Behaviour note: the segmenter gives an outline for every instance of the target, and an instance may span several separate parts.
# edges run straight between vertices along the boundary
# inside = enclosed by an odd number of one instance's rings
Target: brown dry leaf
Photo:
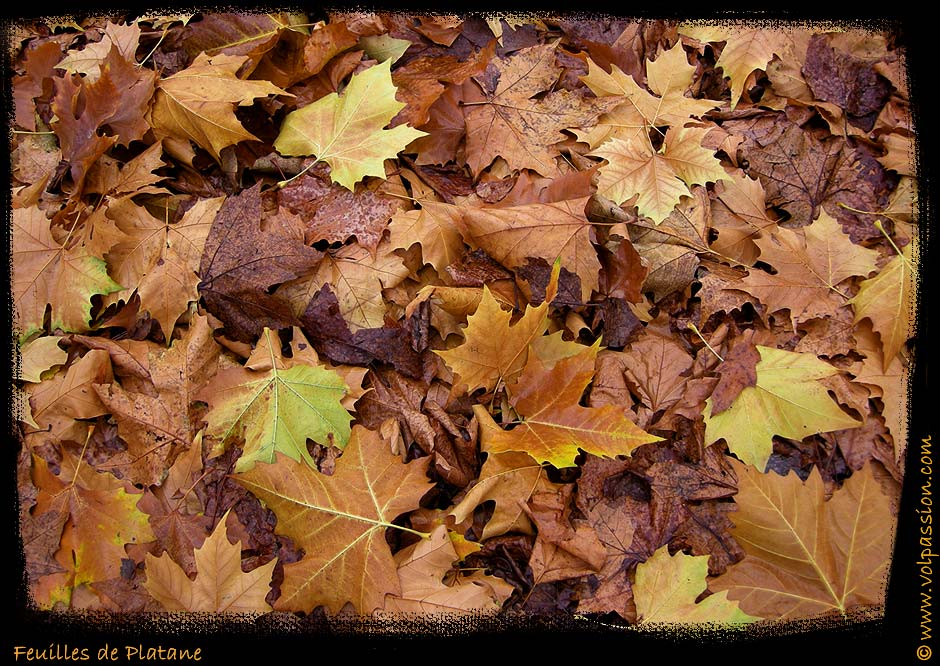
[[[463,240],[460,231],[459,221],[463,212],[459,207],[434,201],[420,200],[421,209],[401,212],[393,216],[389,225],[391,249],[408,249],[414,243],[420,244],[424,263],[431,264],[440,274],[448,266],[457,262],[464,250]]]
[[[768,307],[769,313],[788,308],[794,331],[798,324],[811,319],[835,314],[840,299],[832,299],[833,294],[844,299],[845,293],[839,288],[842,282],[853,276],[865,276],[876,270],[875,260],[877,252],[851,242],[835,220],[822,210],[818,219],[800,232],[780,227],[768,235],[755,241],[761,250],[760,260],[772,266],[777,272],[773,274],[753,268],[737,287],[755,296]]]
[[[887,201],[889,184],[878,162],[856,149],[852,151],[841,137],[829,136],[821,139],[786,118],[785,114],[776,113],[751,119],[727,121],[725,128],[746,138],[741,148],[749,163],[748,173],[759,177],[765,189],[767,204],[780,207],[788,212],[796,225],[802,226],[819,217],[821,207],[825,206],[827,211],[845,225],[850,225],[854,241],[881,235],[872,226],[872,220],[838,207],[839,202],[863,211],[880,211]]]
[[[401,514],[417,508],[419,500],[432,485],[426,478],[427,458],[406,465],[390,452],[388,444],[376,433],[357,425],[332,476],[327,476],[305,465],[280,456],[275,464],[258,464],[251,471],[234,476],[235,480],[267,504],[278,517],[277,531],[288,536],[308,554],[303,559],[285,566],[281,594],[275,605],[276,609],[310,611],[323,604],[334,614],[348,601],[362,614],[384,607],[386,594],[398,595],[401,591],[395,562],[384,537],[387,528],[396,528],[391,522]]]
[[[39,516],[51,511],[68,515],[69,519],[57,559],[66,569],[66,574],[53,574],[44,594],[35,599],[40,605],[48,607],[58,602],[69,604],[73,593],[83,586],[117,577],[127,556],[125,546],[129,544],[142,544],[153,540],[153,534],[147,522],[147,516],[136,507],[141,495],[129,491],[131,487],[108,474],[97,473],[84,460],[76,459],[67,452],[63,457],[59,476],[54,475],[45,461],[37,456],[33,456],[33,481],[39,490],[34,515]]]
[[[128,198],[113,201],[106,211],[121,234],[106,255],[110,275],[127,289],[137,291],[141,300],[140,309],[148,311],[159,323],[169,344],[176,319],[186,311],[189,303],[198,300],[199,266],[205,243],[213,221],[223,203],[223,197],[199,200],[178,222],[172,224],[167,220],[158,220]]]
[[[54,367],[65,364],[68,354],[58,344],[61,338],[54,336],[44,336],[32,340],[19,348],[20,357],[18,379],[36,384],[42,381],[42,374]]]
[[[759,69],[765,69],[775,54],[782,56],[788,53],[790,46],[790,39],[787,33],[781,30],[770,29],[760,26],[725,24],[714,25],[704,24],[680,25],[681,34],[689,36],[703,42],[726,42],[715,67],[723,69],[723,75],[731,78],[731,109],[735,108],[741,99],[746,81],[751,73]]]
[[[383,288],[392,288],[401,283],[409,274],[409,270],[389,242],[382,242],[373,256],[366,247],[356,244],[345,246],[336,251],[327,252],[313,273],[287,283],[275,293],[290,302],[293,310],[298,316],[302,316],[314,296],[328,285],[339,304],[339,313],[352,332],[384,326],[387,309],[382,293]]]
[[[643,292],[651,291],[656,302],[675,291],[685,289],[692,281],[699,264],[698,255],[709,252],[707,243],[708,231],[712,226],[707,194],[704,188],[695,187],[691,197],[682,199],[678,205],[661,224],[655,226],[646,220],[635,218],[628,226],[631,243],[650,269],[642,288]]]
[[[249,57],[242,56],[218,55],[211,57],[202,52],[185,70],[160,80],[148,120],[156,133],[192,141],[209,152],[217,161],[221,161],[220,152],[223,148],[248,140],[258,139],[244,128],[234,113],[235,105],[243,106],[252,104],[254,99],[271,95],[286,95],[286,92],[266,81],[240,80],[236,74]]]
[[[293,23],[302,23],[306,20],[300,16],[283,13],[273,14],[251,13],[206,13],[197,21],[187,23],[182,42],[183,48],[190,57],[197,58],[203,53],[210,56],[221,54],[229,56],[246,56],[248,61],[239,68],[245,76],[252,72],[260,59],[276,46],[282,33],[291,29]]]
[[[696,67],[689,63],[682,45],[678,43],[672,48],[661,53],[654,61],[646,62],[647,80],[651,94],[638,85],[634,79],[613,65],[609,74],[588,59],[588,75],[580,78],[598,97],[626,98],[627,99],[599,119],[596,127],[586,132],[576,132],[580,141],[585,141],[593,150],[612,139],[620,139],[637,148],[648,142],[647,133],[650,128],[681,127],[694,116],[699,117],[720,103],[688,97],[684,94],[692,84]]]
[[[468,319],[463,334],[465,341],[455,348],[442,351],[433,350],[459,378],[459,385],[469,393],[482,386],[488,393],[502,383],[510,383],[521,373],[528,357],[529,346],[547,330],[547,316],[549,304],[554,297],[557,286],[557,271],[561,270],[557,262],[546,298],[537,308],[527,304],[524,314],[514,324],[510,324],[512,314],[501,309],[499,303],[492,295],[488,287],[484,284],[482,297],[476,310]]]
[[[449,585],[443,580],[459,558],[446,528],[440,525],[427,538],[395,554],[401,591],[400,595],[387,595],[385,603],[385,611],[396,613],[419,613],[445,617],[467,613],[496,612],[513,591],[513,586],[499,578],[477,570],[469,575],[460,575]]]
[[[242,557],[240,543],[231,544],[225,536],[225,515],[202,545],[195,550],[196,578],[192,581],[183,569],[166,554],[156,558],[148,552],[146,559],[147,580],[145,586],[152,596],[158,600],[166,611],[180,611],[222,613],[234,613],[265,612],[271,609],[265,598],[270,589],[269,584],[277,560],[273,560],[247,573],[242,571],[241,562]]]
[[[445,84],[460,85],[470,77],[482,74],[493,55],[495,45],[479,50],[463,61],[459,61],[454,55],[439,55],[431,57],[419,57],[396,69],[392,74],[392,81],[397,89],[396,98],[407,104],[391,122],[392,126],[405,123],[414,127],[422,127],[428,122],[430,108],[445,90]]]
[[[50,230],[50,222],[38,207],[19,208],[12,211],[13,241],[13,279],[12,290],[16,311],[16,323],[21,340],[42,329],[47,304],[51,306],[50,330],[85,331],[89,330],[92,308],[91,297],[96,294],[107,294],[120,290],[121,286],[109,277],[103,260],[91,254],[83,244],[79,243],[66,247],[57,242]]]
[[[510,532],[532,533],[531,524],[526,516],[525,504],[537,489],[548,485],[543,466],[534,460],[526,453],[509,451],[501,453],[490,453],[480,470],[477,481],[449,513],[458,525],[471,518],[476,507],[488,501],[495,502],[495,507],[479,538],[484,540]]]
[[[112,415],[118,426],[118,432],[127,445],[127,449],[114,455],[105,463],[99,464],[98,469],[119,470],[121,476],[145,487],[161,483],[168,472],[168,468],[179,452],[190,444],[198,427],[189,417],[189,409],[199,390],[218,371],[220,350],[205,317],[195,315],[183,336],[173,342],[170,348],[148,344],[142,358],[148,365],[147,380],[100,383],[92,386],[102,403]]]
[[[261,196],[259,184],[225,200],[215,217],[206,240],[199,268],[200,283],[198,289],[209,311],[224,322],[229,336],[242,342],[260,334],[264,327],[277,329],[295,325],[297,321],[288,301],[268,292],[272,286],[294,279],[316,265],[324,255],[299,241],[277,233],[261,231]]]
[[[45,81],[50,80],[53,75],[53,68],[60,62],[62,55],[62,47],[54,41],[46,41],[38,44],[31,44],[25,52],[23,67],[24,73],[13,77],[12,87],[15,112],[15,124],[29,131],[37,131],[36,118],[36,108],[35,99],[43,95]]]
[[[713,582],[712,588],[717,591],[727,590],[729,599],[737,601],[745,612],[765,618],[795,618],[816,616],[825,613],[844,613],[858,606],[880,606],[884,605],[886,573],[891,561],[894,524],[888,498],[873,475],[871,464],[853,474],[827,502],[821,477],[814,468],[805,484],[793,473],[783,477],[773,473],[763,474],[752,467],[734,463],[739,482],[733,536],[744,545],[747,557]]]
[[[73,196],[80,193],[86,173],[101,156],[114,145],[128,145],[133,141],[141,139],[150,127],[145,117],[154,89],[156,74],[151,70],[139,67],[122,56],[116,45],[112,45],[108,55],[101,63],[101,76],[91,83],[73,75],[56,80],[52,108],[57,118],[51,127],[59,139],[63,159],[69,162]],[[107,129],[111,132],[112,136],[103,136],[98,132]]]
[[[331,243],[344,243],[354,235],[358,244],[369,249],[373,256],[393,215],[400,210],[401,200],[362,187],[354,193],[330,181],[325,169],[316,168],[276,192],[279,206],[300,215],[303,219],[305,243],[309,245],[325,240]]]
[[[906,450],[908,439],[908,407],[910,398],[908,388],[910,365],[899,355],[886,363],[884,353],[876,341],[870,325],[864,322],[856,330],[857,350],[866,356],[859,369],[853,369],[854,381],[868,386],[874,396],[880,397],[884,407],[882,412],[888,429],[892,436],[896,461],[901,461]]]
[[[717,195],[711,204],[712,228],[718,230],[718,238],[709,244],[714,252],[747,266],[753,266],[760,253],[760,249],[754,241],[762,236],[764,231],[776,228],[776,222],[769,217],[766,210],[764,189],[759,181],[749,178],[740,171],[735,171],[727,178],[715,186]]]
[[[573,520],[570,514],[570,486],[562,486],[562,490],[555,492],[541,492],[533,495],[526,506],[526,512],[539,529],[529,562],[532,572],[534,585],[587,575],[599,571],[607,558],[607,551],[594,528],[583,519]]]
[[[460,232],[471,247],[484,249],[489,256],[505,266],[512,268],[524,266],[528,257],[542,258],[551,265],[559,257],[562,266],[580,277],[582,302],[590,301],[592,291],[598,287],[597,275],[601,265],[592,242],[594,235],[591,225],[585,215],[585,207],[588,201],[588,197],[545,204],[539,203],[519,206],[462,208]]]
[[[917,301],[917,293],[913,286],[917,275],[917,266],[912,257],[913,252],[909,244],[880,270],[876,276],[862,282],[858,293],[849,301],[854,306],[856,323],[865,318],[870,320],[874,329],[879,334],[883,349],[884,369],[887,370],[911,336],[913,315]]]
[[[622,352],[604,351],[597,356],[597,372],[592,385],[590,405],[595,406],[606,404],[624,407],[632,402],[619,388],[622,382],[653,413],[670,408],[680,399],[692,368],[693,359],[670,331],[648,326],[642,335]]]
[[[93,388],[93,384],[113,382],[112,366],[107,351],[92,350],[71,364],[64,374],[58,373],[51,378],[31,387],[29,391],[32,416],[39,429],[29,435],[27,441],[56,443],[67,440],[83,443],[87,435],[87,424],[76,419],[89,419],[108,413]]]
[[[683,197],[689,195],[691,186],[724,180],[728,176],[711,149],[701,146],[708,129],[693,127],[677,127],[667,130],[661,150],[654,150],[649,143],[632,143],[618,138],[610,139],[590,153],[607,160],[609,164],[599,167],[598,194],[619,204],[634,200],[639,215],[650,218],[657,226],[667,218]]]
[[[193,489],[200,480],[203,473],[202,435],[200,431],[187,450],[180,454],[169,468],[166,478],[160,486],[146,489],[138,507],[149,515],[149,521],[158,544],[189,576],[196,573],[195,549],[202,546],[209,532],[211,520],[204,512],[204,508]]]
[[[564,140],[562,130],[585,127],[594,123],[600,114],[610,110],[620,102],[619,98],[593,99],[563,90],[549,92],[537,100],[532,98],[551,89],[559,74],[555,61],[556,46],[545,44],[522,49],[506,59],[499,58],[494,64],[499,79],[494,88],[489,88],[466,106],[467,161],[476,177],[498,157],[505,159],[511,169],[531,169],[545,176],[554,175],[557,170],[554,158],[559,152],[555,145]]]

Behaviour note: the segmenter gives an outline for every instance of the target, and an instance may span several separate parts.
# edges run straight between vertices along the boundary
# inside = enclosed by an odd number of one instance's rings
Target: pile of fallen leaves
[[[746,622],[883,608],[906,439],[906,390],[917,256],[912,132],[903,50],[892,34],[857,29],[532,17],[491,18],[345,12],[318,17],[295,14],[206,14],[88,19],[80,23],[25,22],[13,27],[12,280],[18,350],[20,525],[31,597],[39,608],[347,613],[577,612],[630,623]]]

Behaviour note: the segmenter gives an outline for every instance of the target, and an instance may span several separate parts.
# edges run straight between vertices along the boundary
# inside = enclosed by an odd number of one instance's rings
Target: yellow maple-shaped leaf
[[[233,612],[266,612],[272,609],[264,599],[270,590],[270,582],[277,560],[275,559],[246,573],[241,570],[241,551],[240,542],[230,543],[226,536],[226,512],[201,547],[195,549],[196,577],[192,581],[186,574],[184,570],[165,553],[158,558],[147,552],[146,563],[147,580],[144,585],[148,591],[168,611],[185,611],[218,613]]]
[[[307,553],[301,560],[285,565],[281,594],[274,607],[279,610],[308,612],[322,604],[335,614],[349,601],[361,613],[369,613],[384,606],[386,594],[399,595],[401,591],[396,564],[385,538],[386,528],[405,529],[391,523],[398,515],[418,508],[419,500],[433,484],[426,477],[428,457],[406,464],[390,451],[389,444],[376,433],[357,425],[332,475],[328,476],[279,454],[274,464],[262,464],[233,478],[273,510],[278,519],[277,532],[288,536]]]
[[[633,592],[637,610],[638,624],[677,623],[681,624],[704,623],[719,625],[745,624],[759,619],[743,612],[737,603],[728,599],[726,591],[713,594],[696,604],[696,598],[707,589],[708,555],[692,556],[679,552],[670,557],[667,545],[659,549],[645,562],[637,566]]]
[[[97,294],[108,294],[123,288],[108,276],[104,260],[91,254],[82,243],[66,248],[54,239],[50,230],[50,222],[37,206],[23,209],[15,209],[12,214],[13,283],[12,288],[20,339],[24,340],[42,328],[46,306],[51,305],[50,328],[73,332],[88,331],[91,313],[91,297]]]
[[[279,153],[286,156],[316,156],[317,160],[328,163],[331,168],[330,176],[333,181],[351,190],[367,176],[385,177],[384,159],[392,159],[412,141],[427,134],[404,124],[388,130],[383,129],[405,105],[395,99],[396,88],[391,79],[391,60],[387,60],[353,76],[342,95],[332,93],[286,116],[274,145]]]
[[[861,282],[858,293],[848,302],[854,306],[856,323],[865,318],[870,319],[874,329],[880,336],[884,352],[883,357],[883,366],[885,371],[906,343],[911,334],[911,318],[916,306],[917,294],[913,287],[918,268],[912,259],[911,244],[907,244],[902,251],[883,267],[877,275]]]
[[[510,430],[502,430],[494,421],[483,405],[474,405],[474,412],[479,420],[481,447],[486,452],[524,451],[539,462],[547,462],[559,468],[574,466],[579,450],[605,457],[628,455],[637,447],[661,439],[643,431],[627,418],[623,407],[611,405],[589,408],[579,405],[582,394],[592,379],[600,340],[585,349],[580,354],[558,360],[550,369],[534,354],[529,354],[525,368],[516,383],[511,386],[512,397],[510,402],[523,421]]]
[[[736,107],[741,98],[746,80],[753,71],[765,68],[775,54],[784,57],[790,49],[791,39],[785,31],[778,29],[769,29],[745,25],[723,24],[699,24],[679,26],[680,33],[703,42],[726,42],[716,65],[731,79],[731,95],[732,109]]]
[[[668,216],[684,195],[688,196],[692,185],[714,182],[729,178],[712,150],[702,147],[702,140],[707,132],[704,128],[673,127],[667,130],[662,148],[656,152],[649,142],[634,142],[621,139],[611,139],[590,153],[608,160],[608,164],[599,168],[598,193],[620,205],[636,196],[638,213],[658,224]]]
[[[543,303],[535,307],[528,305],[522,317],[514,324],[510,324],[512,314],[503,310],[486,285],[483,286],[483,295],[474,313],[469,317],[463,333],[465,340],[462,344],[452,349],[442,351],[432,350],[443,359],[449,368],[458,375],[460,382],[469,393],[482,386],[487,392],[492,390],[501,382],[511,382],[521,373],[525,365],[530,344],[547,330],[547,316],[549,304],[556,294],[560,263],[555,262]]]
[[[244,449],[235,471],[246,471],[258,461],[272,462],[278,452],[315,468],[315,464],[306,446],[307,437],[326,446],[344,447],[349,438],[351,416],[340,402],[347,391],[346,383],[334,370],[298,362],[285,368],[284,362],[273,357],[256,371],[251,369],[251,358],[246,368],[234,368],[218,373],[199,395],[210,404],[206,436],[214,438],[219,447],[243,439]],[[261,336],[265,348],[272,350],[276,343],[271,339],[275,334],[266,327]]]
[[[772,450],[773,435],[799,440],[814,434],[857,427],[863,424],[842,411],[828,395],[826,387],[816,380],[838,374],[840,370],[809,353],[796,353],[757,345],[761,360],[756,364],[757,385],[744,388],[727,409],[714,415],[712,397],[706,400],[705,420],[706,426],[706,445],[724,437],[732,453],[745,462],[764,472]]]
[[[810,617],[829,612],[844,613],[858,606],[877,607],[884,605],[886,577],[891,560],[896,519],[891,515],[890,500],[882,491],[870,464],[855,473],[826,502],[824,485],[815,466],[805,484],[793,473],[784,477],[774,473],[762,474],[754,468],[732,461],[738,481],[737,512],[731,515],[734,539],[745,548],[746,557],[713,582],[712,590],[727,591],[729,599],[738,601],[742,610],[752,615],[775,619]]]
[[[211,57],[203,53],[197,56],[188,68],[159,81],[149,119],[151,125],[157,133],[192,141],[206,150],[219,162],[221,149],[241,141],[258,139],[244,128],[234,113],[234,107],[251,105],[255,98],[271,95],[284,95],[289,94],[267,81],[238,79],[236,73],[246,60],[247,56],[216,55]]]
[[[422,540],[396,554],[401,591],[399,595],[386,596],[385,611],[396,613],[417,613],[439,615],[454,615],[497,611],[514,590],[513,586],[500,578],[476,570],[467,576],[460,575],[449,585],[442,581],[459,557],[446,527],[441,525],[432,532],[428,539]]]

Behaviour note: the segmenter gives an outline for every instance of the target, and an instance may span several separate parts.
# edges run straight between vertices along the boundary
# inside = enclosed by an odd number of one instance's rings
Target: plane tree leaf
[[[282,453],[296,461],[316,467],[306,445],[307,437],[326,446],[344,447],[349,439],[351,417],[340,402],[349,388],[337,373],[324,367],[301,364],[284,367],[273,359],[263,370],[256,371],[246,368],[235,368],[221,372],[202,390],[201,395],[210,405],[207,434],[222,446],[236,442],[243,443],[244,450],[236,466],[237,472],[249,469],[257,462],[273,462],[276,453]],[[269,348],[275,343],[271,338],[276,335],[267,329],[261,334]]]
[[[478,174],[498,157],[503,157],[512,169],[528,168],[544,175],[556,174],[554,158],[559,152],[555,145],[564,140],[563,130],[592,125],[600,114],[611,109],[620,102],[620,98],[592,99],[564,90],[550,91],[559,74],[555,64],[556,45],[544,44],[523,49],[504,59],[497,59],[493,65],[498,73],[498,82],[466,111],[466,122],[468,163],[474,174]]]
[[[279,153],[286,156],[313,156],[331,166],[331,179],[350,190],[367,176],[385,177],[384,159],[392,159],[412,141],[426,134],[404,124],[389,130],[382,129],[406,105],[394,99],[396,88],[392,82],[390,70],[391,60],[386,61],[353,75],[342,95],[333,93],[288,114],[283,123],[274,145]]]
[[[55,240],[50,230],[50,222],[37,206],[23,209],[15,209],[12,214],[13,238],[13,292],[20,338],[25,339],[42,328],[46,305],[51,306],[50,329],[71,332],[89,331],[93,296],[119,291],[122,287],[109,276],[104,260],[89,253],[83,243],[77,243],[67,248]]]
[[[676,623],[706,623],[718,625],[743,624],[761,619],[747,614],[740,609],[737,602],[729,600],[727,591],[710,595],[700,602],[695,601],[707,588],[708,556],[693,556],[679,552],[670,557],[667,547],[661,547],[645,562],[638,565],[633,590],[639,624]]]
[[[41,588],[44,593],[35,600],[42,605],[50,606],[57,602],[71,603],[72,594],[77,588],[119,576],[123,562],[128,556],[125,546],[129,544],[143,544],[154,540],[146,515],[136,507],[141,497],[133,488],[109,474],[97,473],[89,464],[67,452],[56,476],[43,458],[33,455],[33,479],[39,491],[33,514],[40,516],[49,512],[60,512],[69,516],[56,559],[65,569],[64,573],[52,574]]]
[[[201,547],[195,549],[196,577],[192,581],[182,568],[165,553],[157,558],[147,552],[145,564],[147,573],[146,589],[168,611],[194,611],[216,613],[237,612],[242,613],[271,611],[271,606],[264,600],[270,589],[271,576],[277,561],[273,560],[246,573],[241,570],[242,549],[239,543],[230,543],[226,536],[226,512]]]
[[[332,475],[328,476],[279,454],[274,464],[258,464],[250,471],[236,475],[235,480],[264,502],[278,517],[277,531],[288,536],[308,554],[302,560],[286,565],[280,596],[275,605],[276,609],[310,611],[323,604],[334,614],[349,601],[362,614],[384,607],[386,594],[400,595],[402,590],[395,560],[385,539],[385,533],[397,516],[417,508],[419,500],[432,485],[426,476],[429,457],[405,465],[377,433],[357,425]]]
[[[775,54],[779,56],[785,56],[791,48],[791,39],[782,31],[770,31],[758,26],[709,24],[680,25],[680,32],[701,41],[714,43],[726,42],[716,64],[731,81],[731,108],[734,109],[740,101],[748,76],[757,69],[765,69]]]
[[[592,244],[593,230],[584,213],[588,199],[585,197],[546,204],[536,203],[519,206],[464,208],[460,220],[460,230],[468,244],[486,251],[489,256],[506,266],[514,268],[526,265],[528,257],[542,258],[550,264],[560,257],[562,267],[579,275],[581,282],[581,296],[584,302],[589,301],[593,290],[598,287],[597,275],[600,268],[597,252]]]
[[[315,266],[324,255],[294,238],[261,228],[262,201],[259,181],[255,186],[225,200],[214,219],[204,245],[199,267],[200,282],[198,288],[208,310],[220,318],[226,325],[226,331],[237,340],[247,340],[261,333],[263,328],[283,328],[296,324],[298,320],[287,301],[269,292],[272,287],[296,278]]]
[[[469,393],[481,387],[488,392],[496,388],[497,384],[511,382],[521,373],[529,353],[529,346],[547,330],[547,316],[549,304],[556,294],[560,265],[556,263],[543,302],[535,307],[527,305],[524,314],[515,323],[511,323],[512,315],[502,309],[485,284],[482,297],[475,311],[467,320],[467,327],[463,330],[464,342],[454,348],[441,351],[433,350],[458,376],[460,381]]]
[[[693,127],[678,127],[667,130],[661,151],[654,150],[649,143],[631,143],[615,137],[593,150],[592,154],[607,160],[608,164],[600,167],[599,194],[620,204],[637,197],[636,204],[639,214],[659,224],[671,213],[682,197],[690,194],[690,187],[727,179],[726,173],[711,149],[705,148],[700,144],[707,130]]]
[[[812,434],[856,427],[862,424],[844,412],[828,395],[826,387],[817,380],[838,374],[840,370],[811,354],[791,352],[757,345],[761,359],[756,365],[757,385],[744,388],[725,412],[714,413],[713,397],[707,400],[705,414],[706,444],[724,438],[732,452],[745,462],[763,472],[772,451],[772,440],[774,435],[800,440]]]
[[[272,95],[284,95],[288,93],[266,81],[238,79],[237,73],[248,57],[220,54],[211,56],[201,52],[189,67],[159,81],[149,116],[151,125],[156,132],[184,140],[190,140],[206,150],[219,162],[221,150],[242,141],[258,139],[244,127],[235,115],[235,106],[251,105],[255,99]]]
[[[465,576],[458,573],[450,586],[442,580],[454,567],[454,563],[460,559],[444,525],[439,526],[428,537],[396,554],[401,594],[386,596],[385,610],[394,613],[422,613],[436,616],[497,611],[514,590],[513,586],[498,577],[477,570]]]
[[[224,200],[218,197],[199,201],[175,223],[155,218],[128,198],[113,202],[107,211],[122,235],[106,255],[110,275],[128,289],[136,289],[141,299],[141,309],[149,311],[152,317],[159,321],[168,343],[176,321],[186,310],[189,303],[198,299],[199,264],[212,223]]]
[[[883,493],[870,464],[852,474],[827,502],[825,487],[819,474],[814,468],[804,483],[793,473],[784,477],[773,473],[763,474],[751,467],[734,462],[740,488],[735,499],[738,509],[732,516],[734,537],[745,549],[746,557],[713,582],[712,589],[727,592],[728,599],[738,603],[744,612],[760,617],[793,619],[831,613],[845,613],[857,607],[884,605],[887,570],[891,561],[894,525],[889,498]]]
[[[819,218],[801,232],[780,227],[755,241],[760,250],[760,261],[769,264],[776,272],[772,274],[756,268],[750,269],[748,276],[741,280],[738,287],[757,297],[772,312],[782,309],[788,309],[793,326],[811,319],[830,314],[840,304],[832,296],[844,298],[844,293],[838,285],[852,276],[866,276],[876,270],[875,260],[877,252],[853,243],[833,218],[821,210]]]
[[[480,423],[482,449],[488,452],[523,451],[538,461],[549,463],[559,468],[574,466],[579,449],[600,456],[629,455],[637,446],[661,439],[643,431],[627,418],[622,407],[611,405],[586,408],[578,404],[584,391],[593,378],[598,343],[576,355],[562,359],[549,368],[534,354],[529,354],[526,365],[518,381],[510,387],[512,392],[511,404],[523,420],[511,430],[502,430],[482,405],[474,405],[474,412]]]
[[[874,329],[879,334],[883,348],[883,361],[885,372],[911,335],[911,318],[915,309],[917,294],[913,287],[917,276],[916,265],[912,260],[911,244],[909,244],[874,276],[861,282],[858,293],[849,301],[854,307],[856,323],[865,318],[870,320]]]

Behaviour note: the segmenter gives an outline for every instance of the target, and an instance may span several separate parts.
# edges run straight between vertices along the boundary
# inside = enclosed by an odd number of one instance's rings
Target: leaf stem
[[[144,58],[141,62],[136,64],[138,68],[142,67],[146,62],[155,52],[159,47],[165,38],[167,34],[169,29],[169,25],[165,25],[161,36],[153,48]]]
[[[724,358],[719,354],[715,350],[705,339],[695,324],[691,322],[687,323],[687,328],[691,330],[694,334],[698,336],[712,354],[722,362],[724,362]]]
[[[897,254],[904,262],[909,264],[909,260],[904,256],[902,252],[895,243],[892,238],[888,235],[883,226],[880,220],[876,220],[873,225],[883,234]]]
[[[32,131],[16,130],[12,130],[12,134],[35,135],[53,135],[56,133],[53,131]]]
[[[319,160],[316,160],[310,164],[302,170],[293,176],[288,179],[280,181],[276,184],[277,189],[281,189],[287,186],[291,182],[304,174],[308,171],[314,166],[319,163]]]

